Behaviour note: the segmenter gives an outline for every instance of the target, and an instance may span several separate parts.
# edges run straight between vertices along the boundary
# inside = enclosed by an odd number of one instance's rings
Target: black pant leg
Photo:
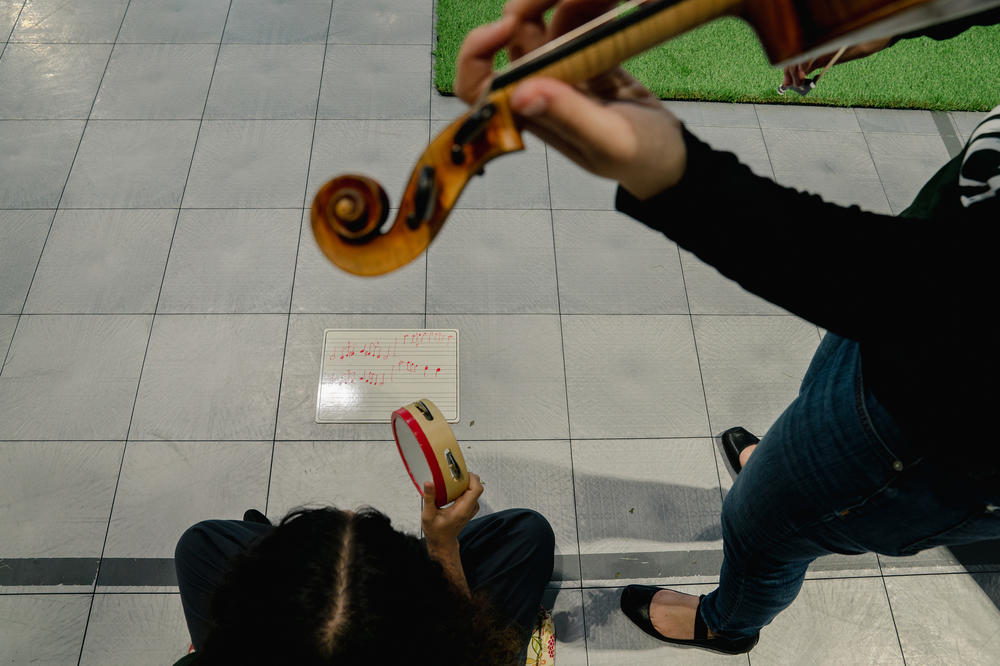
[[[175,549],[175,564],[182,605],[192,642],[196,650],[201,648],[209,630],[209,614],[211,597],[228,570],[228,562],[236,555],[245,551],[254,540],[272,530],[272,526],[267,524],[234,520],[207,520],[190,527],[181,537]]]
[[[486,590],[501,614],[521,629],[525,646],[529,639],[546,586],[552,575],[554,556],[554,535],[548,521],[537,512],[526,509],[510,509],[473,520],[463,530],[459,536],[461,562],[471,590]]]

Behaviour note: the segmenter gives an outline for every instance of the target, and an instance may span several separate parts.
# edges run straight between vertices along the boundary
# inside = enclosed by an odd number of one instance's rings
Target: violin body
[[[841,47],[902,33],[1000,5],[1000,0],[679,0],[634,0],[626,5],[592,21],[521,58],[494,76],[481,100],[434,139],[417,162],[400,203],[397,216],[387,231],[382,230],[389,211],[389,199],[380,185],[367,176],[343,175],[325,184],[316,195],[311,212],[311,224],[319,247],[334,264],[355,275],[372,276],[390,272],[419,256],[437,234],[470,178],[482,173],[485,163],[501,155],[523,149],[519,124],[508,104],[511,90],[529,76],[548,76],[574,84],[589,80],[629,58],[682,33],[723,16],[740,16],[754,28],[772,64],[780,66],[813,58]]]

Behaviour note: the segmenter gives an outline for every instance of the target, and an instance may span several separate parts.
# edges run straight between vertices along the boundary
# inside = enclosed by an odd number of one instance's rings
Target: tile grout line
[[[566,420],[574,520],[577,550],[576,556],[581,586],[583,579],[583,562],[580,538],[579,512],[576,487],[571,414],[571,408],[569,399],[568,376],[565,345],[564,323],[561,307],[561,298],[559,284],[558,257],[554,216],[552,209],[552,194],[549,155],[550,146],[543,145],[545,159],[550,225],[552,237],[553,260],[556,298],[558,315],[560,338],[560,346],[564,378],[564,393],[566,405]],[[589,653],[585,604],[583,602],[582,586],[580,590],[581,606],[581,620],[583,624],[584,653],[589,666]]]
[[[278,315],[286,315],[288,311],[262,311],[240,312],[218,311],[120,312],[51,312],[23,313],[28,316],[71,317],[96,316],[146,316],[154,314],[161,317],[188,316]],[[701,317],[734,318],[792,318],[804,321],[801,317],[788,313],[733,313],[729,314],[694,312],[650,313],[592,312],[564,312],[563,316],[582,317],[613,317],[617,318],[656,317],[684,317],[690,314]],[[433,316],[490,317],[495,316],[531,317],[552,317],[559,316],[560,312],[462,312],[442,311],[429,313]],[[306,316],[324,316],[335,315],[339,316],[358,315],[370,316],[387,315],[414,316],[422,314],[421,311],[405,312],[401,311],[387,312],[375,312],[299,311],[292,314]],[[17,316],[17,313],[0,313],[0,315]]]
[[[114,508],[124,466],[124,461],[127,454],[128,442],[138,401],[142,377],[148,355],[156,320],[156,312],[161,298],[174,241],[176,237],[176,233],[183,207],[183,202],[193,166],[194,158],[197,152],[198,141],[200,137],[200,133],[204,123],[204,115],[208,102],[209,94],[214,77],[221,49],[221,36],[208,88],[205,93],[205,98],[202,115],[193,145],[185,182],[178,201],[177,212],[167,254],[165,260],[156,302],[150,319],[149,332],[142,362],[137,380],[136,387],[131,414],[122,453],[122,457],[112,497],[107,526],[101,552],[98,561],[98,565],[94,583],[94,591],[91,596],[91,602],[83,635],[78,663],[82,656],[87,634],[89,630],[89,623],[96,598],[96,592],[108,539],[109,538]],[[129,0],[119,28],[119,36],[132,1]],[[223,33],[232,5],[232,0],[230,0],[229,8],[223,27]],[[109,55],[109,63],[117,44],[117,35],[116,42]],[[95,95],[95,105],[97,96],[103,83],[103,75],[102,80]],[[90,111],[93,112],[93,104]],[[107,70],[106,66],[105,75]]]
[[[300,225],[295,260],[293,266],[292,286],[289,297],[288,311],[286,315],[286,328],[282,352],[282,359],[279,373],[274,425],[271,442],[271,449],[263,513],[267,515],[270,499],[270,491],[277,440],[283,379],[294,299],[294,293],[298,263],[302,241],[303,229],[305,222],[305,213],[310,191],[310,175],[316,140],[316,134],[325,68],[329,47],[329,33],[331,29],[334,1],[331,1],[326,32],[319,82],[316,97],[316,116],[314,122],[307,165],[302,204],[302,213],[300,217]]]
[[[180,41],[117,41],[113,42],[101,41],[78,41],[72,42],[11,40],[9,44],[22,45],[111,45],[118,44],[130,46],[139,45],[215,45],[221,42],[207,41],[184,42]],[[222,41],[221,45],[250,46],[320,46],[325,42],[317,41],[261,42],[257,41]],[[339,46],[432,46],[431,44],[423,43],[395,42],[370,44],[366,43],[355,43],[331,41],[327,40],[327,44]]]
[[[548,589],[576,590],[594,587],[619,587],[627,581],[644,580],[655,580],[667,585],[677,584],[706,585],[718,583],[717,567],[683,571],[672,575],[646,575],[647,572],[630,572],[619,577],[606,562],[611,561],[662,557],[689,558],[711,554],[722,556],[722,547],[698,549],[677,549],[646,552],[622,552],[588,553],[585,557],[595,561],[595,576],[549,580]],[[97,557],[14,557],[3,560],[14,568],[14,576],[8,570],[6,579],[0,587],[0,595],[12,596],[25,594],[48,593],[87,594],[80,589],[92,584],[79,581],[79,570],[66,570],[64,566],[84,562],[92,562],[96,572]],[[153,588],[175,590],[178,582],[162,577],[165,567],[173,572],[174,557],[113,557],[104,559],[105,564],[112,563],[112,573],[102,579],[101,587],[123,593],[136,589],[157,593]],[[1000,561],[992,565],[975,565],[971,571],[968,565],[960,565],[960,570],[943,570],[927,571],[923,565],[917,564],[911,568],[889,576],[892,580],[899,578],[990,575],[1000,574]],[[816,581],[874,579],[885,580],[875,569],[844,567],[844,568],[809,570],[805,581]],[[36,579],[39,571],[45,571],[45,582],[34,582],[30,575],[27,580],[16,579],[18,573],[24,573],[26,567],[17,565],[28,565]],[[127,575],[125,579],[115,577],[139,563],[146,565],[144,575]],[[682,582],[677,579],[697,578],[706,580]],[[571,559],[573,555],[558,555],[563,561]],[[59,587],[76,588],[52,590]],[[7,591],[16,587],[19,591]]]
[[[84,124],[75,154],[68,170],[65,181],[54,211],[52,220],[30,283],[28,291],[25,296],[25,302],[22,306],[22,314],[26,304],[43,255],[63,198],[84,140],[89,121],[89,117],[93,112],[102,85],[107,73],[114,50],[113,45],[109,52],[103,73],[95,91],[94,96],[87,119]],[[124,463],[127,446],[127,432],[126,439],[122,444],[121,458],[119,462],[119,467],[108,515],[108,525],[94,578],[93,587],[90,594],[90,600],[79,649],[77,663],[81,662],[94,606],[98,581],[100,572],[100,561],[103,557],[111,522],[111,517]],[[116,42],[121,31],[132,0],[127,1],[115,38]],[[149,345],[149,337],[147,337],[146,351],[144,353],[143,365],[145,362],[145,355]],[[141,377],[141,365],[140,375],[136,383],[136,395]],[[132,414],[134,415],[135,400],[133,400]],[[152,331],[152,319],[150,319],[150,335]],[[130,429],[132,416],[130,414]]]
[[[10,31],[4,43],[2,48],[0,48],[0,59],[3,56],[14,32],[19,22],[25,6],[28,0],[24,0],[13,23]]]
[[[949,159],[953,159],[961,153],[964,148],[963,143],[958,134],[957,129],[949,113],[940,111],[930,111],[931,115],[939,134],[949,154]]]
[[[76,150],[68,168],[64,183],[54,209],[11,209],[15,210],[52,210],[52,217],[44,240],[30,281],[13,331],[4,357],[0,363],[0,377],[5,367],[15,338],[36,276],[49,238],[54,225],[54,221],[59,212],[62,200],[80,150],[89,121],[89,116],[93,109],[102,84],[107,72],[114,49],[113,46],[109,53],[102,76],[97,85],[88,115],[88,119],[83,119],[83,126]],[[11,30],[12,35],[27,3],[26,0],[18,14],[18,18]],[[118,35],[124,23],[125,14],[123,14],[122,20],[119,26]],[[126,14],[132,0],[130,0],[125,12]],[[5,44],[0,56],[5,52],[6,48]]]
[[[131,595],[135,594],[154,595],[179,595],[175,585],[140,585],[129,584],[121,586],[123,590],[109,589],[101,594]],[[44,591],[23,591],[9,592],[0,590],[0,597],[39,596],[80,596],[88,594],[87,592],[68,590],[52,590],[57,585],[15,585],[21,589],[34,587],[45,588]],[[892,575],[891,578],[900,579],[926,577],[970,577],[976,574],[997,575],[998,571],[989,570],[981,572],[958,571],[926,572]],[[629,583],[618,584],[588,583],[581,580],[580,585],[566,586],[552,585],[553,580],[547,584],[546,589],[561,592],[565,590],[574,591],[607,589],[612,590],[620,589]],[[805,578],[806,583],[837,581],[873,580],[879,578],[877,574],[863,574],[865,575],[810,577]],[[663,584],[672,587],[705,586],[712,582],[672,582]],[[631,580],[669,580],[669,576],[661,578],[623,578],[622,581]],[[160,589],[137,589],[151,587]]]
[[[760,134],[771,173],[771,179],[777,184],[777,178],[775,174],[775,170],[765,136],[763,130],[764,129],[761,125],[759,115],[757,111],[757,104],[752,104],[755,117],[757,121],[757,128]]]
[[[887,587],[886,577],[882,565],[880,553],[875,553],[876,564],[878,568],[878,579],[882,582],[884,593],[885,591],[887,602],[889,607],[890,615],[896,635],[901,657],[903,660],[903,666],[906,666],[906,660],[899,633],[898,627],[896,623],[891,601]]]
[[[711,443],[713,461],[715,465],[719,485],[720,503],[720,522],[721,520],[721,504],[725,498],[721,476],[722,474],[716,449],[718,448],[716,444],[707,397],[707,392],[698,348],[693,319],[694,315],[691,311],[690,298],[686,281],[683,258],[680,246],[675,244],[681,275],[681,280],[685,295],[695,352],[695,357],[697,361],[706,416],[709,430],[708,437]]]
[[[891,216],[896,216],[892,203],[889,199],[882,176],[872,153],[870,141],[866,133],[862,130],[861,134],[865,142],[867,151],[877,177]],[[860,119],[857,118],[856,111],[855,113],[855,117],[858,121],[860,127]]]
[[[889,587],[885,580],[885,576],[882,572],[882,563],[878,558],[878,553],[875,553],[875,560],[878,564],[879,576],[879,580],[882,581],[882,590],[885,591],[885,599],[889,606],[889,617],[892,621],[892,627],[896,634],[896,643],[899,647],[899,655],[903,660],[903,666],[906,666],[906,652],[903,648],[903,640],[899,635],[899,627],[896,623],[896,614],[892,609],[892,600],[889,596]]]

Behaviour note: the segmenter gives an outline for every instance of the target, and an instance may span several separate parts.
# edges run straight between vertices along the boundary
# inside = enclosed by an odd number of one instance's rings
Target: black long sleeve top
[[[731,154],[713,150],[684,129],[688,167],[680,184],[644,202],[619,187],[617,208],[665,234],[749,290],[822,327],[859,342],[866,382],[911,441],[975,493],[1000,491],[1000,448],[991,411],[999,407],[1000,350],[992,319],[999,304],[995,266],[1000,229],[1000,106],[971,135],[968,145],[924,186],[911,206],[897,218],[829,204],[817,196],[787,188],[755,175]],[[1000,6],[975,14],[897,37],[895,41],[924,36],[943,41],[974,27],[1000,23]]]
[[[617,209],[658,230],[752,292],[824,328],[859,342],[866,382],[912,441],[938,460],[993,487],[1000,487],[1000,444],[993,435],[992,410],[998,408],[998,337],[990,319],[998,305],[996,267],[1000,220],[1000,106],[962,152],[935,175],[904,214],[893,217],[827,203],[818,196],[783,187],[753,173],[730,153],[714,150],[686,130],[687,170],[680,184],[643,202],[619,187]]]

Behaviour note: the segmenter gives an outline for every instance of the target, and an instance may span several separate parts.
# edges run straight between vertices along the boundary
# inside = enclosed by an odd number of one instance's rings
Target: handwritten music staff
[[[326,329],[324,333],[323,352],[317,398],[316,423],[388,423],[392,412],[405,404],[424,398],[433,400],[451,424],[459,420],[458,330],[452,329]]]

